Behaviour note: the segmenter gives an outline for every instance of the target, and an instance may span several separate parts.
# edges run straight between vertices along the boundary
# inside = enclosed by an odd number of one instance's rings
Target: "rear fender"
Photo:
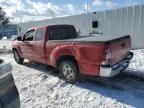
[[[59,46],[53,49],[50,55],[50,64],[55,67],[56,67],[56,61],[61,57],[66,55],[67,56],[74,56],[75,58],[75,51],[73,47],[73,45],[68,45],[70,46],[66,45],[62,45],[64,46]]]
[[[85,75],[89,75],[98,76],[99,72],[100,65],[103,58],[104,52],[104,47],[106,47],[102,44],[80,44],[76,46],[77,50],[76,49],[76,54],[77,64],[78,62],[80,72]]]

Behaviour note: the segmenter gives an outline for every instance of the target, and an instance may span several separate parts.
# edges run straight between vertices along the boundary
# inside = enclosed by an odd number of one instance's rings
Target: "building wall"
[[[143,27],[144,29],[144,5],[134,5],[136,6],[132,6],[115,9],[100,12],[92,13],[84,14],[71,16],[58,18],[50,19],[41,21],[29,22],[21,24],[19,25],[22,27],[22,31],[24,32],[29,28],[35,26],[49,25],[58,24],[70,24],[74,25],[77,31],[80,29],[81,33],[81,35],[89,35],[93,30],[97,31],[101,31],[102,33],[103,34],[99,36],[106,37],[106,36],[111,37],[117,37],[115,38],[125,35],[130,35],[132,39],[132,47],[133,49],[140,48],[144,48],[144,35],[143,37],[144,32]],[[96,29],[92,28],[92,21],[98,21],[98,28]]]
[[[12,35],[17,35],[18,31],[17,33],[17,25],[1,25],[0,28],[0,39],[2,36],[6,36],[7,38],[11,38]]]

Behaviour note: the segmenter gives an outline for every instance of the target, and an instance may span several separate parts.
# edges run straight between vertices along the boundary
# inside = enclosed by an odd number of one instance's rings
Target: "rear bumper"
[[[129,55],[118,63],[113,65],[101,65],[100,67],[100,71],[99,76],[104,77],[112,77],[118,74],[127,68],[131,59],[133,58],[133,53],[131,52],[130,51]]]

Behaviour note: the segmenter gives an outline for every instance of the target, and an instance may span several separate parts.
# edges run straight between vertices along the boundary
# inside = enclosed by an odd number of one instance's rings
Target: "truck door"
[[[26,58],[31,60],[35,59],[33,57],[33,49],[34,51],[32,43],[33,45],[34,41],[33,40],[35,32],[35,29],[32,29],[27,32],[25,34],[23,38],[23,42],[21,46],[20,47],[21,50],[24,58]]]
[[[44,45],[45,41],[44,42],[45,38],[44,40],[45,36],[44,38],[45,30],[45,28],[37,28],[35,34],[34,39],[32,40],[34,40],[31,44],[32,48],[31,46],[33,53],[32,51],[34,61],[37,61],[42,63],[46,63],[45,54],[45,43]]]

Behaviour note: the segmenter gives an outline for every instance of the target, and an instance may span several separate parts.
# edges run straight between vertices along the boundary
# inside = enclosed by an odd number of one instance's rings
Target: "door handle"
[[[29,42],[24,42],[27,44],[29,44]]]
[[[29,42],[25,42],[26,45],[31,46],[32,46]]]
[[[29,42],[25,42],[25,44],[30,45],[30,43]]]

